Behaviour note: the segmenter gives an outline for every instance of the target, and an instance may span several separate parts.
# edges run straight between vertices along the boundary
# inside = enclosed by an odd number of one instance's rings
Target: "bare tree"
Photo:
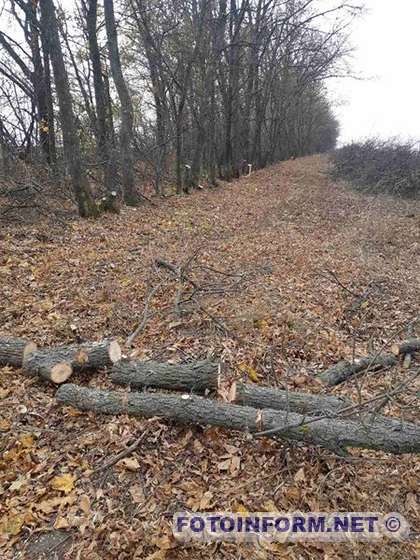
[[[133,110],[131,98],[122,70],[118,43],[113,0],[104,0],[105,21],[108,44],[108,51],[112,75],[117,91],[121,107],[120,144],[122,168],[122,183],[124,200],[126,204],[136,206],[139,202],[139,198],[136,192],[134,181],[133,135]]]
[[[119,212],[118,196],[118,180],[116,170],[116,165],[114,159],[114,151],[112,130],[112,125],[107,107],[107,96],[103,76],[100,52],[97,35],[97,0],[82,0],[85,14],[90,58],[92,64],[96,109],[96,131],[98,154],[103,170],[104,184],[107,194],[107,208],[115,212]]]
[[[65,155],[67,160],[72,181],[72,186],[78,206],[79,212],[82,217],[98,216],[98,210],[83,168],[80,144],[76,126],[72,99],[67,72],[64,62],[62,49],[59,37],[58,25],[53,0],[40,0],[41,14],[41,28],[48,45],[52,64],[62,126],[63,140]]]

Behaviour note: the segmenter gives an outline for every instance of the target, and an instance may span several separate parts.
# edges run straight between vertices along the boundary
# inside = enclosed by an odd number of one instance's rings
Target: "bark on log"
[[[311,394],[300,392],[292,392],[266,387],[262,387],[255,385],[236,382],[231,386],[230,395],[231,402],[241,405],[245,405],[260,409],[287,410],[305,415],[336,414],[341,410],[352,405],[350,400],[338,397]]]
[[[413,339],[404,343],[398,344],[394,344],[391,348],[391,352],[396,356],[411,354],[416,352],[420,352],[420,339]]]
[[[16,367],[21,367],[25,358],[37,350],[36,344],[30,341],[18,338],[6,337],[0,337],[0,366],[10,365]]]
[[[106,340],[98,343],[86,343],[78,345],[63,346],[43,349],[31,354],[24,360],[23,367],[24,372],[29,376],[33,376],[37,375],[45,379],[53,382],[57,384],[63,383],[72,375],[73,371],[84,371],[114,365],[121,357],[121,350],[119,344],[115,341]]]
[[[28,376],[38,376],[48,381],[58,384],[64,383],[73,373],[72,362],[68,358],[68,353],[63,354],[57,350],[51,349],[43,350],[30,354],[23,364],[23,371]]]
[[[118,393],[86,388],[72,384],[65,384],[58,389],[56,397],[59,402],[84,410],[113,415],[126,414],[138,417],[153,417],[157,416],[180,423],[189,425],[193,424],[217,426],[241,431],[256,432],[281,428],[283,430],[269,436],[271,437],[298,441],[310,445],[321,446],[338,452],[348,448],[361,448],[374,449],[396,454],[420,452],[420,426],[395,421],[395,429],[390,429],[377,420],[369,426],[352,421],[321,419],[315,419],[298,414],[267,409],[262,411],[255,408],[216,402],[211,400],[191,395],[176,396],[161,394],[139,393]]]
[[[115,383],[121,385],[128,385],[134,388],[139,388],[147,386],[173,390],[192,391],[202,393],[207,389],[217,389],[218,385],[219,364],[208,361],[203,361],[192,364],[171,364],[159,363],[151,361],[144,362],[136,361],[121,361],[112,368],[111,380]]]
[[[356,359],[353,363],[346,360],[341,361],[325,371],[317,375],[320,380],[330,386],[334,386],[339,384],[356,375],[366,371],[364,370],[373,372],[384,368],[396,365],[398,362],[397,358],[392,354],[384,354],[377,356],[369,356],[364,358]]]
[[[80,345],[67,347],[70,349],[79,353],[79,359],[75,361],[77,362],[72,364],[74,369],[77,371],[81,371],[91,369],[95,369],[112,366],[121,360],[122,353],[118,342],[114,340],[105,340],[100,342],[84,343]]]

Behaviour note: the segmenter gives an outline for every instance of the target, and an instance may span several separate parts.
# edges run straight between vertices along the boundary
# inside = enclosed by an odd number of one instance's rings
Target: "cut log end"
[[[237,398],[237,383],[235,382],[233,382],[230,387],[227,400],[231,403],[235,403]]]
[[[393,344],[391,348],[391,352],[396,356],[398,356],[400,352],[400,348],[399,344]]]
[[[61,363],[53,366],[50,371],[50,378],[53,383],[57,384],[61,384],[68,380],[72,373],[72,366],[66,363]]]
[[[391,348],[391,352],[396,356],[404,356],[408,354],[413,354],[420,351],[420,339],[411,339],[406,342],[398,344],[398,343],[393,344]]]
[[[109,357],[110,361],[114,364],[120,361],[122,357],[122,353],[121,348],[117,341],[111,341],[109,345]]]
[[[33,353],[37,351],[37,346],[36,344],[32,342],[28,342],[24,348],[23,351],[23,362],[29,356]]]

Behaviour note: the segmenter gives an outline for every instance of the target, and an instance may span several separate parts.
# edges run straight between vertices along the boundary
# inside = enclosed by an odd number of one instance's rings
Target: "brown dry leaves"
[[[418,203],[368,197],[329,182],[324,158],[312,157],[273,167],[215,190],[159,202],[157,208],[125,209],[120,217],[104,216],[97,222],[75,221],[55,229],[44,223],[30,229],[4,229],[0,234],[0,331],[33,339],[39,344],[118,336],[122,343],[140,321],[146,296],[157,275],[166,285],[151,301],[153,315],[135,344],[134,355],[174,361],[211,354],[223,357],[230,375],[256,383],[278,384],[313,392],[323,390],[313,379],[313,372],[351,354],[354,339],[357,352],[366,353],[372,340],[379,344],[419,311],[419,220],[406,217],[419,209]],[[4,560],[25,549],[29,534],[57,529],[69,532],[67,558],[89,560],[108,558],[152,560],[234,558],[346,559],[354,557],[390,559],[415,556],[413,544],[341,546],[314,544],[248,549],[231,545],[182,547],[171,538],[170,516],[177,510],[292,511],[400,511],[414,527],[418,521],[417,494],[420,464],[412,457],[393,457],[370,453],[357,453],[354,462],[346,462],[326,452],[265,441],[249,441],[246,436],[215,429],[189,429],[127,418],[96,417],[56,405],[53,387],[23,377],[20,372],[5,367],[0,370],[0,540]],[[206,296],[201,300],[210,313],[228,325],[228,336],[221,333],[210,318],[194,308],[181,317],[173,317],[173,302],[179,285],[164,271],[154,272],[151,265],[157,256],[178,264],[201,247],[198,263],[231,273],[246,273],[246,281],[238,291]],[[395,384],[405,373],[401,370],[363,381],[361,390],[365,399]],[[110,469],[93,476],[93,471],[153,426],[139,448]],[[325,270],[333,270],[345,285],[368,295],[359,303],[324,275]],[[99,373],[90,380],[78,375],[74,381],[109,388],[107,376]],[[193,272],[200,281],[221,282],[221,276],[199,268]],[[334,391],[357,398],[356,388],[350,384]],[[397,402],[389,412],[400,414]],[[409,408],[405,417],[416,417]]]

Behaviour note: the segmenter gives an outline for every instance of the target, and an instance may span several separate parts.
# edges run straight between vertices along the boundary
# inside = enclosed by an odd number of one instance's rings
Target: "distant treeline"
[[[137,188],[142,182],[151,184],[158,195],[173,185],[179,194],[203,184],[216,185],[218,179],[232,180],[250,166],[256,169],[284,159],[330,150],[336,145],[338,126],[325,91],[325,79],[346,73],[345,61],[350,49],[347,42],[349,24],[360,9],[338,2],[336,7],[322,8],[317,0],[128,0],[77,0],[65,14],[55,0],[6,0],[0,27],[0,143],[3,174],[11,173],[17,160],[53,169],[55,181],[65,175],[70,177],[74,195],[82,216],[96,215],[100,208],[117,210],[121,201],[134,206],[142,200]],[[101,206],[94,201],[99,194],[107,201]]]

